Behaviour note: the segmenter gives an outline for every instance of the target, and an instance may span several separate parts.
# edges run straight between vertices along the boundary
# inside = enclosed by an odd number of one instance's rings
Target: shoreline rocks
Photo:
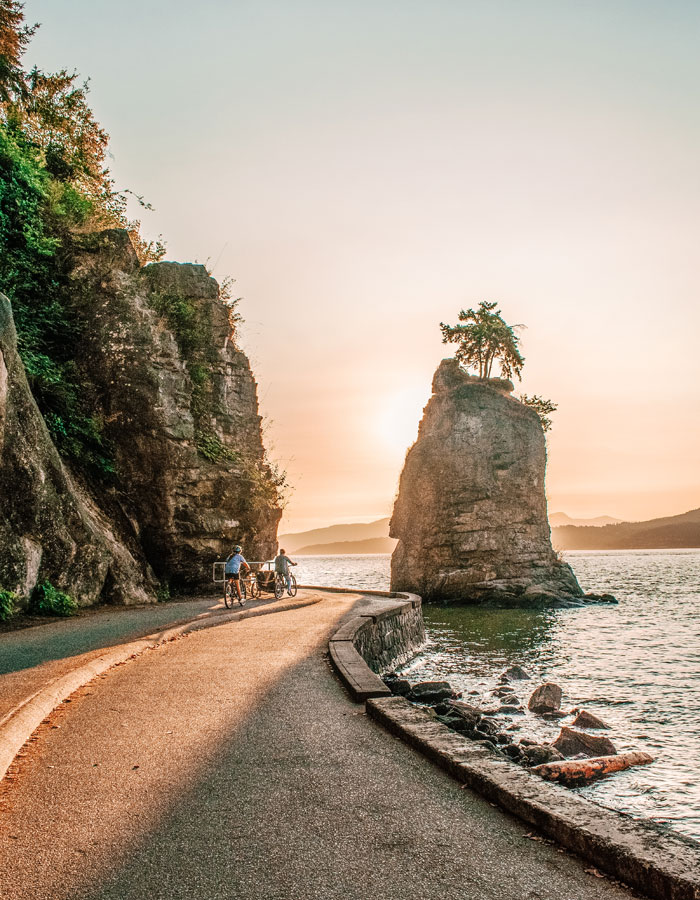
[[[617,755],[617,750],[609,738],[599,735],[593,735],[564,726],[561,730],[559,735],[552,745],[566,757],[571,757],[582,754],[588,757],[595,757],[613,755]]]
[[[500,676],[501,681],[491,694],[502,701],[497,708],[463,700],[448,681],[429,681],[413,684],[393,672],[383,678],[391,690],[420,705],[430,715],[445,726],[497,754],[527,768],[540,777],[572,788],[636,765],[648,764],[654,761],[652,757],[640,751],[619,752],[608,737],[577,730],[581,727],[610,728],[603,721],[584,710],[574,709],[567,713],[560,710],[562,691],[561,686],[547,681],[531,692],[528,711],[540,719],[573,717],[572,726],[563,725],[556,740],[549,741],[525,735],[519,738],[515,734],[523,725],[508,721],[508,717],[526,715],[526,711],[507,683],[503,683],[504,673]],[[515,676],[525,671],[516,666],[506,671]],[[477,692],[470,691],[470,699],[474,694],[488,704],[488,699]]]
[[[561,706],[562,694],[562,688],[550,681],[539,686],[532,694],[528,702],[528,707],[532,712],[544,714],[559,711]]]

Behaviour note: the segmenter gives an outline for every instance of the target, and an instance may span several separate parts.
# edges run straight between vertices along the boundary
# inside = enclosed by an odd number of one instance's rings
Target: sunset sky
[[[482,299],[497,299],[508,322],[525,323],[523,391],[550,397],[559,404],[549,442],[548,489],[551,510],[638,520],[700,507],[700,269],[697,258],[700,224],[700,6],[696,2],[472,0],[321,0],[314,2],[135,0],[26,0],[27,19],[43,23],[26,59],[46,69],[71,68],[91,78],[91,103],[111,137],[112,167],[119,184],[145,195],[157,210],[142,216],[147,235],[164,234],[170,260],[208,262],[217,277],[234,276],[245,321],[242,342],[256,373],[268,445],[295,485],[281,529],[300,530],[341,521],[368,521],[390,513],[405,450],[414,439],[435,367],[446,354],[437,325]]]

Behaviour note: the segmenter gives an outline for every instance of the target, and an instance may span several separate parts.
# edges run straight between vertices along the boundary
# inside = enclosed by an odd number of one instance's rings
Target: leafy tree
[[[543,398],[538,395],[532,395],[522,394],[519,399],[525,405],[535,410],[541,421],[544,432],[551,430],[552,422],[549,416],[558,409],[557,405],[550,400]]]
[[[0,0],[0,102],[8,103],[27,94],[27,87],[21,62],[21,58],[37,26],[30,27],[24,25],[24,3],[13,0]]]
[[[495,302],[482,301],[477,309],[461,310],[458,317],[459,323],[453,327],[440,322],[444,343],[457,343],[456,359],[467,368],[476,368],[480,379],[486,379],[491,377],[494,362],[498,361],[503,378],[511,378],[515,375],[520,379],[524,359],[518,350],[519,338],[514,330],[523,326],[509,326],[503,318]]]

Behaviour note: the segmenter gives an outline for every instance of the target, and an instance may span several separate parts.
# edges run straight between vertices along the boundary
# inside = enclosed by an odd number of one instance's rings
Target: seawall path
[[[527,833],[528,828],[458,784],[410,748],[367,719],[363,707],[351,701],[327,664],[327,641],[343,620],[371,602],[361,595],[300,592],[297,600],[321,601],[272,615],[231,621],[146,652],[90,682],[47,718],[7,774],[0,793],[0,895],[6,900],[80,898],[247,898],[258,900],[452,898],[616,900],[633,896],[628,890],[587,873],[585,864]]]

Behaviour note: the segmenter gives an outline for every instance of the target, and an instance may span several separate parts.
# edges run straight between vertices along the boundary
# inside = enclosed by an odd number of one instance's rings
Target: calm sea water
[[[663,824],[696,839],[700,839],[700,550],[573,552],[565,554],[585,590],[614,593],[620,604],[541,612],[522,610],[481,610],[469,607],[424,607],[429,642],[406,669],[411,680],[446,679],[463,692],[476,691],[488,698],[505,666],[520,664],[531,674],[533,682],[516,683],[515,691],[525,702],[535,683],[544,680],[556,681],[564,690],[563,710],[583,706],[612,726],[608,733],[618,750],[644,749],[657,759],[652,765],[629,770],[580,789],[581,793],[602,804]],[[299,582],[363,588],[389,589],[389,556],[299,557]],[[529,714],[512,719],[520,725],[518,735],[554,739],[559,728]]]

